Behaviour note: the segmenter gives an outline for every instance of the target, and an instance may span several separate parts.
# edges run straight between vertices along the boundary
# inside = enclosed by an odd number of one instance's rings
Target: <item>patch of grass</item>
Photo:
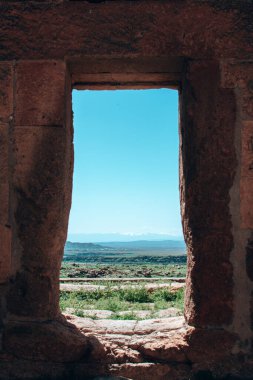
[[[171,292],[170,292],[166,289],[159,289],[154,293],[154,297],[156,300],[160,300],[168,302],[172,302],[176,300],[177,297],[177,293]]]
[[[141,310],[145,310],[156,311],[173,307],[175,307],[182,311],[183,309],[184,290],[181,289],[173,293],[166,289],[158,289],[151,293],[147,291],[144,287],[134,288],[131,287],[127,288],[115,290],[109,286],[104,290],[98,290],[94,292],[90,291],[85,291],[71,292],[61,291],[60,298],[60,306],[62,311],[64,311],[68,308],[73,308],[77,316],[82,316],[84,310],[109,310],[116,313],[115,319],[124,319],[124,316],[120,315],[116,316],[118,312],[128,310],[131,317],[133,317],[134,311]]]
[[[109,294],[107,294],[108,292],[103,290],[97,289],[99,290],[91,291],[80,291],[76,292],[76,297],[79,301],[90,300],[92,301],[93,300],[95,301],[100,299],[103,298],[108,298]]]
[[[109,299],[108,302],[107,310],[109,310],[115,312],[120,311],[121,309],[121,308],[120,304],[116,298],[111,298],[113,299]]]
[[[117,313],[116,313],[110,317],[110,319],[117,320],[140,320],[134,312],[130,312],[122,315]]]
[[[146,303],[153,302],[152,298],[150,294],[144,287],[139,287],[141,288],[130,288],[120,289],[119,292],[119,298],[121,301],[125,301],[135,303]]]
[[[183,313],[184,305],[184,289],[181,289],[176,293],[177,295],[175,302],[175,307],[179,308]]]
[[[83,310],[76,309],[75,311],[75,315],[79,317],[84,317],[84,313]]]

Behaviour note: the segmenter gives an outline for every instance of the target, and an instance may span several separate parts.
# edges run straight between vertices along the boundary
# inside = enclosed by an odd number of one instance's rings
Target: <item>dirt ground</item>
[[[115,278],[116,277],[120,278],[125,277],[162,277],[185,277],[186,273],[186,264],[155,265],[128,265],[124,264],[116,265],[105,265],[95,264],[97,265],[76,263],[63,262],[62,265],[60,277],[78,278],[82,277],[83,278],[101,278],[105,277],[109,278],[111,277]]]

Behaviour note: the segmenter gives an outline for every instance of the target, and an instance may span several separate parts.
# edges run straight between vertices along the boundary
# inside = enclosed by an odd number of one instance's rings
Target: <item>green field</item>
[[[105,290],[98,290],[93,292],[89,291],[79,291],[71,292],[61,291],[60,298],[60,307],[63,312],[69,308],[73,309],[72,313],[81,317],[88,317],[96,319],[95,313],[87,315],[85,313],[89,310],[104,310],[114,312],[108,319],[143,319],[138,317],[137,312],[141,310],[149,311],[148,312],[144,319],[153,318],[159,310],[164,310],[172,307],[178,309],[177,315],[181,315],[183,310],[183,290],[181,289],[176,292],[171,292],[166,289],[158,289],[151,293],[149,292],[142,286],[135,289],[131,288],[132,287],[115,290],[109,284]],[[121,312],[127,312],[122,314]]]

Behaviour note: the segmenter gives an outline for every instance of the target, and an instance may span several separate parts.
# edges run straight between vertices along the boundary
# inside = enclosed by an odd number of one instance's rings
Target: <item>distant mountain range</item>
[[[65,245],[65,250],[100,250],[105,248],[101,245],[92,243],[87,243],[73,242],[67,241]]]
[[[71,242],[67,241],[65,247],[65,255],[79,252],[85,253],[100,254],[115,253],[121,253],[134,252],[140,254],[140,253],[151,254],[157,255],[158,254],[185,254],[186,250],[186,246],[184,241],[167,240],[160,241],[156,241],[138,240],[139,241],[123,242],[109,242],[89,243]]]
[[[68,241],[84,243],[88,243],[92,242],[95,243],[104,242],[102,243],[111,242],[121,242],[144,241],[163,241],[167,240],[178,241],[184,241],[183,236],[175,236],[167,234],[148,233],[138,234],[132,234],[110,233],[97,233],[83,234],[85,233],[74,234],[68,233]]]
[[[185,248],[185,242],[183,241],[167,240],[160,240],[162,241],[154,240],[151,241],[147,240],[135,240],[137,241],[116,242],[99,242],[100,246],[105,246],[120,249],[159,249],[184,248]]]
[[[146,264],[151,263],[156,264],[181,263],[186,263],[186,247],[184,241],[176,240],[137,240],[135,241],[115,241],[94,243],[90,243],[73,242],[67,241],[64,250],[64,260],[69,261],[86,263],[115,264]]]

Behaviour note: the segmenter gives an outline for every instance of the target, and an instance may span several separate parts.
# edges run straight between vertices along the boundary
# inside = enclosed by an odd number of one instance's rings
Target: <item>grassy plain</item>
[[[60,296],[60,307],[63,312],[70,312],[78,316],[98,319],[97,315],[95,311],[108,311],[108,319],[147,319],[157,317],[159,311],[167,312],[171,308],[175,308],[177,315],[181,315],[183,311],[184,292],[182,288],[176,292],[170,292],[168,288],[158,289],[150,292],[144,287],[145,281],[139,282],[138,278],[146,279],[159,278],[161,281],[153,280],[156,284],[160,282],[169,282],[164,278],[173,277],[185,277],[186,273],[186,257],[164,257],[169,263],[161,263],[161,256],[136,256],[136,258],[129,257],[129,263],[124,261],[119,263],[118,261],[112,260],[110,252],[110,263],[106,262],[104,253],[101,254],[102,264],[95,261],[87,262],[87,257],[85,262],[68,261],[63,261],[60,276],[62,278],[75,279],[82,278],[94,278],[93,285],[107,285],[104,290],[99,289],[95,291],[61,291]],[[136,278],[135,282],[130,282],[125,279]],[[118,278],[117,283],[109,280],[113,278]],[[118,286],[117,291],[114,286]]]
[[[111,311],[114,313],[109,319],[141,319],[136,316],[136,311],[144,310],[149,311],[149,315],[145,317],[145,319],[154,317],[157,311],[167,309],[172,307],[177,308],[180,315],[183,310],[183,289],[181,289],[176,292],[171,292],[166,289],[158,289],[151,293],[149,292],[142,286],[138,288],[127,288],[115,290],[109,284],[105,290],[89,291],[79,291],[71,292],[61,291],[60,300],[60,307],[63,312],[70,308],[74,309],[73,315],[74,314],[78,316],[85,317],[85,311],[90,310],[106,310]],[[123,311],[128,311],[124,314],[118,314]]]

